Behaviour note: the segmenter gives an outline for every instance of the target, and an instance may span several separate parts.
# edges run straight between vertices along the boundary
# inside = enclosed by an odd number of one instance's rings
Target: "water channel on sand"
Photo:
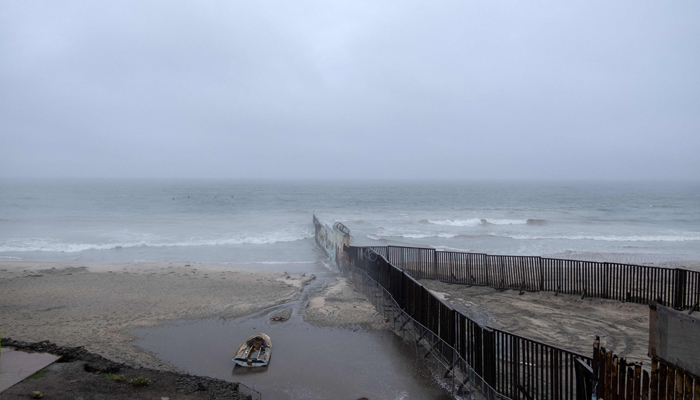
[[[321,275],[310,288],[306,288],[298,301],[269,309],[246,317],[230,320],[215,319],[194,321],[180,321],[159,327],[132,330],[140,339],[136,344],[152,352],[158,357],[189,373],[240,382],[260,392],[265,400],[310,399],[357,399],[363,397],[371,399],[416,399],[441,400],[450,398],[446,391],[440,387],[424,364],[416,357],[413,347],[403,341],[390,331],[367,331],[360,328],[335,328],[311,326],[303,321],[303,311],[310,298],[329,280],[334,278],[332,273]],[[267,333],[272,339],[272,356],[269,366],[260,368],[234,367],[231,357],[240,343],[255,332]],[[292,318],[285,322],[270,322],[270,316],[285,308],[292,308]]]

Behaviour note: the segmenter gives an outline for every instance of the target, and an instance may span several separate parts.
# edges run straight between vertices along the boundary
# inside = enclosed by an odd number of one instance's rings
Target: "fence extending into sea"
[[[349,264],[365,273],[389,293],[399,308],[435,335],[435,343],[431,346],[437,346],[439,342],[447,344],[444,348],[454,348],[462,359],[491,387],[502,396],[515,400],[549,399],[556,400],[572,400],[576,398],[576,360],[592,365],[591,357],[501,330],[482,326],[433,294],[410,274],[394,265],[372,248],[350,247],[345,248]]]
[[[461,395],[464,388],[471,388],[475,397],[491,399],[497,397],[518,400],[589,400],[601,391],[598,379],[598,365],[592,357],[509,332],[481,325],[436,296],[417,280],[432,279],[456,284],[489,286],[499,290],[546,291],[644,304],[650,304],[655,301],[679,309],[697,309],[700,298],[700,273],[679,268],[673,269],[624,264],[581,261],[525,256],[507,256],[441,251],[433,249],[395,246],[376,246],[366,247],[350,246],[349,230],[324,225],[314,217],[317,243],[336,260],[338,266],[386,317],[391,318],[396,332],[404,338],[409,337],[426,351],[423,358],[436,360],[435,366],[442,366],[445,378],[451,374],[453,395]],[[342,232],[338,241],[329,240],[327,231]],[[648,400],[648,399],[632,396],[614,400]],[[674,400],[693,400],[680,396]]]

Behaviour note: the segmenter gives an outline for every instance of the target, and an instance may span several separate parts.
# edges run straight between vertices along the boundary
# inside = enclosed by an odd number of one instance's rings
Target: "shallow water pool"
[[[451,398],[438,384],[428,369],[416,358],[413,348],[389,331],[366,331],[360,328],[329,328],[312,326],[295,317],[285,322],[270,322],[269,316],[279,310],[269,310],[264,313],[229,321],[221,320],[182,321],[155,328],[138,329],[131,331],[141,338],[136,344],[154,353],[160,358],[190,373],[239,382],[260,392],[264,400],[293,399],[357,399],[363,397],[371,399],[418,399],[439,400]],[[272,356],[269,366],[260,368],[235,367],[231,357],[242,341],[256,332],[265,332],[272,339]]]

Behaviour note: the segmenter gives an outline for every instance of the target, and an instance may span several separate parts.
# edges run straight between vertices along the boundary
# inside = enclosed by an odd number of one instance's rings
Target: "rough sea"
[[[402,245],[509,255],[552,255],[568,258],[648,264],[662,262],[681,264],[683,260],[700,260],[700,182],[499,182],[427,183],[351,182],[344,183],[181,181],[7,181],[0,181],[0,260],[110,262],[171,261],[202,262],[267,269],[277,264],[315,263],[319,255],[314,250],[312,212],[325,222],[341,221],[350,229],[356,245]]]

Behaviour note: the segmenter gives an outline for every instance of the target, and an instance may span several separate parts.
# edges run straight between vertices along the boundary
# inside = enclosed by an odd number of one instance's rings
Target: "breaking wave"
[[[11,239],[0,244],[0,252],[30,252],[34,251],[71,253],[92,250],[118,250],[127,248],[150,247],[189,247],[210,246],[243,245],[247,244],[260,245],[300,241],[314,237],[311,232],[298,233],[280,232],[270,232],[257,235],[242,236],[225,238],[193,240],[189,241],[171,242],[140,241],[120,243],[67,243],[52,239],[41,238],[37,239]]]
[[[453,226],[476,226],[481,224],[481,219],[473,218],[474,219],[460,220],[423,220],[430,224],[440,225]]]
[[[432,220],[428,219],[420,220],[419,223],[452,226],[463,227],[467,226],[490,225],[544,225],[548,222],[543,219],[534,219],[530,218],[526,219],[504,219],[482,218],[471,218],[473,219],[457,220]]]
[[[412,239],[435,238],[454,238],[461,235],[456,234],[446,233],[424,233],[426,234],[418,233],[407,233],[403,234],[396,234],[374,235],[367,235],[367,238],[374,240],[385,240],[388,238],[405,238]]]

